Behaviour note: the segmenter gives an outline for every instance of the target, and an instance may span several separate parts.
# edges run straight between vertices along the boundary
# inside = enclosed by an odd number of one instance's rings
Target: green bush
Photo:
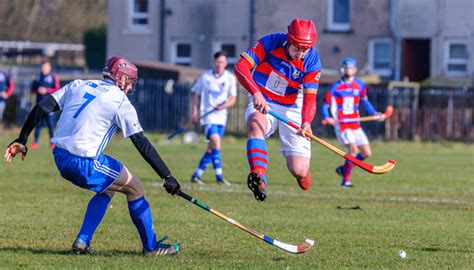
[[[84,35],[85,56],[86,60],[86,64],[89,69],[101,69],[106,58],[106,30],[105,26],[100,26],[102,27],[91,28],[86,31]]]

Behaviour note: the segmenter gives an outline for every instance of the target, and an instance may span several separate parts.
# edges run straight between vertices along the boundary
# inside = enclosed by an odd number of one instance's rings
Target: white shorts
[[[338,127],[336,125],[335,130],[339,143],[343,145],[354,144],[358,146],[364,145],[368,145],[369,143],[368,139],[364,131],[360,128],[354,130],[350,129],[347,129],[341,132],[340,132]]]
[[[267,129],[265,132],[265,138],[268,138],[278,129],[280,141],[280,152],[286,157],[293,155],[296,156],[300,156],[310,158],[311,156],[311,143],[305,138],[297,134],[296,130],[272,116],[268,114],[265,115],[267,122]],[[299,126],[301,123],[301,107],[286,107],[271,103],[267,103],[271,110],[280,115],[288,119]],[[247,123],[247,120],[252,113],[257,112],[254,108],[251,98],[245,113],[245,120]]]

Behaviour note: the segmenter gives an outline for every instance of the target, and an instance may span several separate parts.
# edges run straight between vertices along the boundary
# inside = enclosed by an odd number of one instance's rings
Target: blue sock
[[[42,122],[40,120],[39,124],[38,122],[35,128],[34,137],[34,142],[37,143],[39,142],[39,139],[41,131],[42,126]]]
[[[268,162],[268,154],[266,144],[264,139],[252,138],[247,140],[247,156],[249,165],[251,171],[259,174],[263,181],[265,185],[267,184],[266,175],[267,166]]]
[[[223,178],[223,174],[221,164],[221,151],[216,149],[213,149],[211,153],[212,161],[214,168],[215,176],[217,181],[221,181]]]
[[[201,178],[202,174],[203,174],[207,167],[211,162],[212,161],[211,154],[206,151],[200,161],[199,166],[198,166],[193,174],[192,178]]]
[[[96,229],[100,223],[106,212],[111,198],[105,194],[96,194],[89,202],[85,215],[83,223],[77,238],[89,245],[92,239],[94,233]]]
[[[360,153],[358,153],[356,157],[357,159],[362,161],[366,158]]]
[[[144,196],[140,198],[133,201],[129,201],[128,205],[130,216],[138,231],[143,245],[143,250],[148,251],[152,251],[156,249],[156,236],[154,230],[150,208],[148,203]]]

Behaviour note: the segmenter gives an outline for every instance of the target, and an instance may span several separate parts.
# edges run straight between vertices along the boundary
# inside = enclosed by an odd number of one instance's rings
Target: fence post
[[[412,140],[419,141],[419,136],[417,133],[417,115],[418,111],[419,95],[419,87],[415,87],[414,90],[414,95],[411,106],[411,129],[410,131]]]
[[[448,101],[447,114],[447,137],[448,139],[452,138],[453,130],[453,116],[454,104],[453,106],[454,100],[454,94],[452,91],[449,95]]]
[[[420,83],[414,82],[409,82],[408,77],[404,77],[403,81],[390,81],[388,85],[388,89],[391,91],[395,88],[399,88],[412,89],[414,90],[414,94],[413,99],[411,103],[410,114],[410,120],[411,124],[410,129],[410,137],[414,140],[419,140],[419,137],[416,130],[417,126],[417,120],[416,122],[417,116],[419,99]],[[393,95],[392,98],[391,102],[393,102]],[[388,130],[389,130],[390,133],[390,127]]]

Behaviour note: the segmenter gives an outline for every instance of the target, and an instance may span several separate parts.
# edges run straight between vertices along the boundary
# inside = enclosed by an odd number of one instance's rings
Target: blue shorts
[[[121,162],[107,155],[101,154],[94,159],[90,158],[76,156],[71,154],[67,151],[58,147],[54,147],[53,152],[56,165],[62,177],[79,187],[101,193],[105,191],[119,176],[123,166]]]
[[[206,137],[206,139],[209,139],[211,135],[216,134],[217,134],[222,138],[224,134],[225,126],[221,125],[209,124],[211,125],[206,125],[204,128],[204,133]]]

